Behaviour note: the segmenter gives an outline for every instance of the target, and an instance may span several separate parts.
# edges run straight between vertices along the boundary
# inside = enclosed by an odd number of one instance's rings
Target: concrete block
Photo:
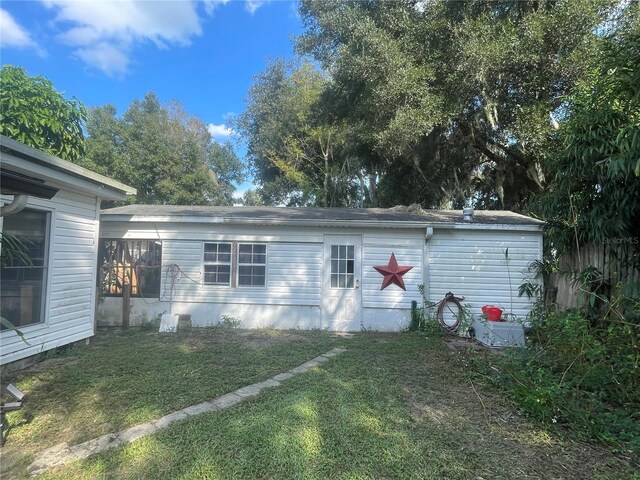
[[[158,431],[158,429],[154,422],[147,422],[127,429],[122,431],[118,434],[118,438],[123,444],[132,442],[140,438],[154,433]]]
[[[218,410],[219,408],[211,402],[204,402],[199,404],[188,407],[180,411],[190,416],[197,415],[208,412]]]
[[[280,386],[281,383],[279,381],[272,379],[268,379],[264,381],[253,385],[261,388],[262,389],[267,388],[271,388]]]
[[[27,468],[28,472],[32,475],[38,474],[53,466],[65,463],[73,459],[72,453],[67,443],[61,443],[40,452],[35,459]]]
[[[227,408],[236,404],[242,401],[244,397],[241,397],[235,393],[231,393],[224,395],[213,400],[211,403],[215,405],[220,409]]]
[[[186,413],[181,410],[169,414],[162,417],[154,422],[157,428],[158,429],[162,429],[167,427],[171,425],[172,423],[183,420],[189,417]]]
[[[279,382],[290,379],[291,378],[295,376],[295,374],[294,373],[286,372],[274,376],[272,379]]]
[[[253,396],[257,396],[261,391],[263,387],[259,384],[253,384],[239,389],[234,392],[237,395],[244,398]]]
[[[117,434],[111,433],[71,447],[70,448],[72,455],[77,459],[83,459],[109,449],[121,446],[123,443]]]

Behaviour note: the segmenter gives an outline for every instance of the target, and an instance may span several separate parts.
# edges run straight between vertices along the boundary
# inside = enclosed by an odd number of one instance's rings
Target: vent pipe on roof
[[[0,207],[0,217],[7,216],[19,213],[26,207],[29,195],[25,194],[16,194],[10,204]]]
[[[467,222],[471,222],[473,221],[474,209],[471,207],[467,207],[463,208],[463,221]]]

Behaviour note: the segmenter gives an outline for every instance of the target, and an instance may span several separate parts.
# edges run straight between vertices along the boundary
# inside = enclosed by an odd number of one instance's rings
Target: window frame
[[[248,289],[266,289],[268,284],[268,243],[262,242],[237,242],[237,250],[235,258],[236,264],[235,283],[237,288]],[[264,267],[264,283],[261,285],[240,285],[240,266],[260,267],[260,266]],[[254,263],[253,261],[250,263],[240,262],[240,245],[249,245],[253,246],[258,245],[263,245],[265,248],[264,254],[265,258],[264,263]],[[252,249],[251,255],[254,256],[253,247]]]
[[[233,272],[234,246],[233,242],[224,240],[219,240],[215,241],[202,241],[202,253],[201,257],[202,261],[201,274],[201,284],[208,287],[231,288],[232,286],[232,280],[234,277]],[[210,262],[205,260],[206,247],[209,244],[221,245],[222,244],[230,246],[229,258],[229,262]],[[229,280],[227,284],[221,283],[213,283],[205,281],[206,269],[206,265],[217,266],[229,266]],[[216,256],[220,255],[216,252]]]
[[[351,244],[346,243],[344,244],[331,244],[329,255],[329,288],[335,290],[356,290],[356,279],[355,270],[356,262],[355,246]],[[345,261],[345,272],[340,272],[340,262]],[[335,273],[333,270],[333,261],[337,262],[338,269]],[[338,256],[334,259],[333,252],[334,247],[338,249]],[[345,286],[340,286],[340,278],[345,278]],[[336,275],[337,285],[333,287],[333,276]],[[340,249],[345,248],[345,254],[344,258],[341,256]],[[352,262],[352,271],[349,273],[349,262]],[[351,248],[352,257],[349,259],[349,252]],[[352,281],[350,286],[348,286],[349,277]]]
[[[55,227],[56,209],[50,207],[38,205],[29,205],[23,210],[29,210],[44,213],[46,217],[44,239],[43,266],[38,268],[43,268],[40,307],[41,311],[39,321],[23,325],[15,325],[22,333],[45,327],[49,326],[50,312],[49,304],[50,298],[50,286],[52,283],[53,268],[52,267],[55,235]],[[0,232],[4,233],[5,217],[0,217]],[[0,333],[12,331],[8,328],[1,328]],[[8,203],[1,198],[0,205],[5,205]]]

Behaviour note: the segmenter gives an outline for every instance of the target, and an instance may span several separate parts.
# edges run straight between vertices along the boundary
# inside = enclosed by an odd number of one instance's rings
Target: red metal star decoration
[[[378,266],[372,267],[384,276],[383,282],[380,290],[383,290],[391,284],[395,284],[404,290],[406,290],[402,276],[412,269],[412,266],[399,266],[395,257],[394,253],[392,253],[388,265]]]

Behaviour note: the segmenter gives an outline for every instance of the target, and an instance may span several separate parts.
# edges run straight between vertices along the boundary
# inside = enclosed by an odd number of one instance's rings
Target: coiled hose
[[[463,308],[461,302],[465,297],[455,297],[452,292],[448,292],[442,300],[437,305],[436,316],[436,320],[443,329],[449,332],[456,332],[462,323],[462,316]],[[444,316],[445,308],[452,313],[455,323],[451,325],[447,324],[444,320]],[[457,312],[453,312],[455,307],[457,307]]]

